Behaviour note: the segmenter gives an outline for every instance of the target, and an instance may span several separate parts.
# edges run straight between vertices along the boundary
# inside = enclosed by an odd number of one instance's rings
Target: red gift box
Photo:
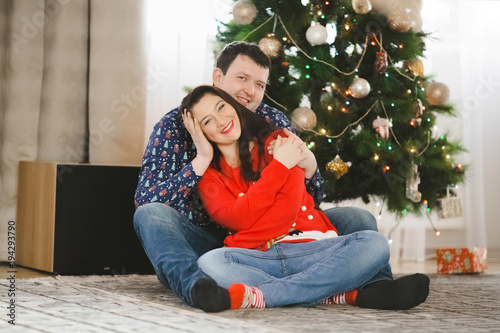
[[[482,273],[487,267],[487,252],[486,248],[475,247],[473,248],[451,248],[437,249],[437,256],[438,274],[455,274],[478,273]]]

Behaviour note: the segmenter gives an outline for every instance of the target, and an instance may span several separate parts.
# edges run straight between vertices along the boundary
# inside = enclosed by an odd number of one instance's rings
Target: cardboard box
[[[487,267],[487,248],[475,247],[473,248],[449,248],[437,249],[437,258],[438,274],[457,274],[482,273]]]

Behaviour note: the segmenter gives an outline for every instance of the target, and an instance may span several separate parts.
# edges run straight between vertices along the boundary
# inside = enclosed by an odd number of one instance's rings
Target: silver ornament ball
[[[247,25],[253,22],[257,15],[257,9],[254,3],[247,0],[238,0],[233,7],[233,16],[236,23],[243,25]]]
[[[370,1],[368,0],[353,0],[352,2],[353,10],[358,14],[366,14],[372,10],[372,5]]]
[[[307,29],[306,34],[306,38],[309,43],[314,46],[315,45],[320,45],[325,43],[328,37],[327,29],[322,25],[319,23],[315,23],[317,24],[313,25]]]
[[[317,123],[317,118],[315,113],[312,109],[305,107],[300,107],[295,109],[292,113],[291,120],[293,128],[297,131],[300,132],[313,129]]]
[[[367,96],[370,92],[371,87],[368,81],[362,78],[356,77],[353,82],[349,88],[350,94],[355,98],[363,98]]]

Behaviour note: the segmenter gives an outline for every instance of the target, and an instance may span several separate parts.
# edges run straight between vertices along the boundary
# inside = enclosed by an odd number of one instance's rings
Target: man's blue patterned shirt
[[[193,223],[197,225],[208,225],[214,223],[210,218],[203,207],[201,200],[196,189],[197,184],[201,177],[195,174],[191,162],[196,157],[196,148],[188,132],[184,126],[182,118],[177,107],[166,114],[155,126],[149,140],[143,156],[142,167],[140,172],[138,185],[135,194],[135,204],[136,208],[142,205],[155,202],[164,203],[174,208]],[[255,112],[271,123],[281,128],[287,128],[293,131],[290,122],[282,112],[265,104],[261,103]],[[306,181],[307,191],[311,193],[317,204],[321,202],[323,195],[323,180],[318,170],[314,176]]]

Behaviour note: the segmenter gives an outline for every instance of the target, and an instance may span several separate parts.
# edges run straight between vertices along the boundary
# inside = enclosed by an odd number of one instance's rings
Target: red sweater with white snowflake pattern
[[[326,232],[330,230],[336,231],[327,218],[321,211],[314,208],[314,201],[312,197],[306,190],[304,182],[304,171],[298,167],[288,168],[278,161],[273,159],[272,155],[267,154],[265,163],[267,164],[261,173],[260,179],[253,183],[246,183],[240,173],[239,167],[232,168],[221,157],[221,173],[211,167],[206,171],[198,185],[199,194],[209,215],[218,223],[228,229],[231,233],[225,240],[225,245],[230,247],[255,248],[266,250],[272,246],[274,242],[289,234],[290,229],[305,231],[315,231]],[[279,135],[286,137],[283,132],[279,130],[271,134],[266,141],[266,152],[268,144]],[[252,159],[255,166],[258,162],[258,150],[256,146],[252,151]],[[307,238],[296,241],[311,241]]]

